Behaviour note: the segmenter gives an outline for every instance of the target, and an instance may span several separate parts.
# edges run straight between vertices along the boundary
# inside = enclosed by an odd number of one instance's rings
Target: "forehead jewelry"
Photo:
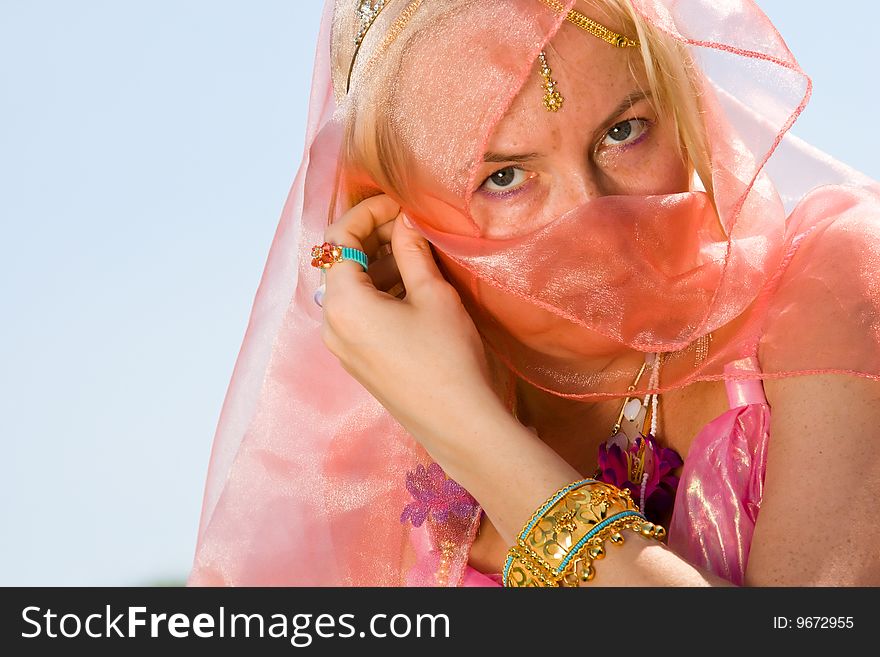
[[[388,2],[388,0],[359,0],[356,11],[359,19],[359,28],[354,40],[354,50],[348,74],[346,86],[346,94],[350,87],[352,73],[357,56],[362,43],[368,31]]]
[[[556,88],[556,81],[552,79],[551,75],[552,71],[547,62],[544,50],[539,53],[540,70],[540,74],[543,79],[542,86],[546,93],[543,97],[543,103],[546,109],[551,112],[557,112],[562,106],[564,99]]]
[[[568,11],[565,18],[569,22],[592,35],[616,47],[639,47],[639,42],[617,33],[589,18],[580,12],[573,9]],[[557,83],[551,76],[552,71],[547,62],[545,53],[542,49],[539,55],[540,69],[540,74],[543,79],[542,87],[545,91],[543,98],[543,105],[549,112],[557,112],[562,107],[564,99],[557,89]],[[558,0],[540,0],[545,4],[558,13],[565,8]]]
[[[588,17],[575,9],[570,9],[566,15],[565,20],[574,25],[600,39],[616,47],[624,48],[627,47],[637,47],[641,44],[638,41],[615,32]],[[564,5],[557,0],[540,0],[546,5],[558,13],[564,10]]]

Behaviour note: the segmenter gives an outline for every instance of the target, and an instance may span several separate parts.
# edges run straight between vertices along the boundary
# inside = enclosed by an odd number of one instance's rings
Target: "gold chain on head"
[[[567,12],[565,19],[569,22],[596,37],[614,46],[622,48],[627,47],[637,47],[641,44],[638,41],[617,33],[591,19],[575,9],[572,9]],[[557,0],[540,0],[546,5],[558,13],[564,10],[564,5]]]

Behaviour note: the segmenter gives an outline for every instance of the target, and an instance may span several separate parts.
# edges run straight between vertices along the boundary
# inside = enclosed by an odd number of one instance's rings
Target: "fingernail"
[[[313,297],[314,302],[320,307],[323,307],[323,300],[325,292],[325,287],[322,283],[315,291]]]
[[[409,218],[406,214],[402,214],[404,225],[409,228],[413,228],[413,226]]]

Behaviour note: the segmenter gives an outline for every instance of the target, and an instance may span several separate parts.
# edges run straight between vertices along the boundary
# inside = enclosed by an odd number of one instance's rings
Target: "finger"
[[[367,272],[376,289],[383,291],[396,297],[403,289],[402,283],[396,263],[393,257],[390,243],[394,221],[382,224],[367,240],[378,245],[373,254],[369,256],[369,266]],[[323,303],[323,298],[326,287],[326,270],[322,269],[320,283],[314,294],[315,301],[320,307]]]
[[[380,290],[386,292],[395,285],[401,282],[401,278],[399,272],[396,261],[393,255],[388,255],[370,264],[368,273],[372,280],[375,287]]]
[[[379,228],[389,222],[393,222],[400,210],[399,205],[387,195],[381,194],[369,198],[359,203],[345,213],[325,229],[324,236],[325,241],[333,243],[360,249],[366,252],[376,252],[382,235],[390,238],[390,233],[388,227],[381,233],[374,235]]]
[[[364,242],[364,251],[369,255],[370,263],[381,258],[390,252],[390,243],[393,230],[394,220],[379,226]]]
[[[338,220],[326,228],[324,235],[324,241],[361,250],[366,253],[365,242],[383,225],[394,220],[400,210],[399,205],[387,195],[381,194],[367,199],[350,209]],[[347,260],[335,264],[326,271],[325,295],[332,294],[337,285],[350,285],[356,287],[372,286],[372,281],[357,262]],[[375,236],[377,245],[380,237]]]
[[[368,256],[371,267],[373,261],[378,259],[390,252],[390,244],[394,220],[381,225],[363,241],[363,250]]]
[[[392,246],[397,266],[404,286],[407,292],[407,298],[411,300],[417,300],[421,294],[427,293],[438,284],[446,284],[434,260],[429,242],[415,228],[406,225],[405,215],[400,214],[401,220],[395,222],[392,237]]]

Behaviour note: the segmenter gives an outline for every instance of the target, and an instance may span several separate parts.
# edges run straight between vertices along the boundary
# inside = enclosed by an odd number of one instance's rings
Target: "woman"
[[[809,97],[809,83],[768,21],[751,2],[727,3],[724,12],[657,0],[422,2],[338,2],[327,10],[319,47],[307,156],[282,219],[215,441],[192,584],[578,585],[879,584],[878,529],[861,521],[880,481],[880,447],[869,432],[880,418],[877,301],[877,189],[874,183],[784,136]],[[829,541],[847,548],[828,553]]]

